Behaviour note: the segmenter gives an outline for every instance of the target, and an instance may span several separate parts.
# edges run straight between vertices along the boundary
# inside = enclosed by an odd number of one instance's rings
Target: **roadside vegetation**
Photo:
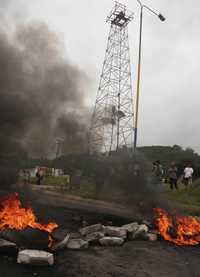
[[[130,179],[135,177],[130,175],[124,176],[124,168],[127,168],[125,161],[118,160],[115,158],[109,162],[103,158],[102,160],[94,156],[89,156],[86,154],[69,154],[71,155],[62,156],[56,159],[23,159],[18,155],[15,159],[10,157],[4,167],[18,165],[17,169],[24,168],[32,168],[38,165],[63,169],[65,175],[70,175],[70,182],[68,182],[67,177],[63,176],[53,177],[55,176],[46,176],[42,181],[42,185],[48,186],[62,191],[67,194],[76,195],[85,198],[111,200],[117,202],[123,202],[123,194],[125,190],[130,194],[133,194],[128,183],[135,183]],[[185,166],[189,162],[191,162],[195,172],[193,185],[187,189],[183,186],[179,184],[179,190],[170,191],[168,184],[163,184],[164,188],[164,197],[173,202],[181,206],[186,213],[196,215],[200,215],[200,155],[196,153],[190,148],[184,149],[177,145],[171,146],[159,146],[139,147],[138,152],[142,154],[151,166],[155,160],[160,160],[163,166],[165,173],[165,178],[167,175],[167,170],[171,162],[174,161],[178,167],[179,175],[181,175]],[[114,172],[114,178],[105,182],[103,180],[108,178],[108,176],[110,171]],[[36,183],[36,178],[31,178],[30,183]],[[146,187],[141,193],[146,196]],[[10,159],[13,163],[8,163]],[[141,180],[142,185],[145,180]],[[124,187],[124,191],[120,189]]]
[[[193,184],[187,188],[186,189],[184,185],[180,185],[179,183],[179,189],[177,190],[171,190],[167,187],[166,186],[166,190],[164,193],[168,199],[174,203],[179,204],[182,208],[184,212],[189,214],[194,215],[200,216],[200,179],[196,179]]]

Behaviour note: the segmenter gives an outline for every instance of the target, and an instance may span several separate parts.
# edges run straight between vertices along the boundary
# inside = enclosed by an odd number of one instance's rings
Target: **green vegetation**
[[[173,190],[167,189],[165,193],[166,197],[171,201],[176,204],[180,205],[186,213],[193,215],[197,215],[200,216],[200,179],[197,179],[190,187],[186,188],[182,185],[183,186],[180,186],[179,190]]]
[[[94,199],[96,198],[96,186],[93,180],[88,178],[84,178],[80,184],[81,185],[74,185],[69,189],[69,193],[72,194],[85,198],[89,198]]]
[[[68,184],[68,178],[65,176],[45,176],[42,181],[42,185],[55,186],[67,186]],[[31,184],[36,184],[37,182],[37,178],[35,177],[30,177],[30,179],[29,179]],[[19,177],[19,181],[22,182],[24,181],[24,177]]]
[[[64,193],[76,195],[85,198],[95,198],[96,192],[96,186],[93,180],[89,178],[84,178],[82,179],[80,184],[70,184],[69,181],[68,177],[64,176],[45,176],[42,181],[41,185],[50,187],[51,190],[51,188],[59,191],[60,190],[64,191]],[[37,179],[36,177],[32,177],[28,180],[31,184],[35,184],[37,183]],[[19,177],[17,181],[21,183],[25,182],[24,177]]]

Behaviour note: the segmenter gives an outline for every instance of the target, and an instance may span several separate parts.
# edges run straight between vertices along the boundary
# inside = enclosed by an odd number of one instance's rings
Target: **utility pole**
[[[157,13],[152,9],[147,6],[142,4],[140,0],[137,0],[140,6],[140,22],[139,41],[139,49],[138,60],[137,79],[137,85],[136,100],[135,117],[134,136],[134,150],[135,152],[137,147],[138,129],[138,123],[139,105],[140,88],[141,72],[141,62],[142,44],[142,40],[143,22],[143,10],[145,9],[149,11],[153,14],[157,16],[161,21],[165,21],[165,17],[159,13],[159,14]]]

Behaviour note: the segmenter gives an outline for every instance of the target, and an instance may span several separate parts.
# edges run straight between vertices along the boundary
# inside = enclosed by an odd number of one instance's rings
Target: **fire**
[[[33,208],[23,208],[19,198],[18,194],[13,194],[15,195],[10,196],[4,200],[3,200],[1,204],[0,215],[0,230],[7,229],[7,228],[19,230],[23,230],[27,228],[28,227],[36,228],[47,232],[50,234],[54,229],[58,227],[57,223],[51,222],[45,225],[41,224],[37,222],[37,219],[32,209]],[[51,239],[49,235],[50,241]]]
[[[196,245],[200,243],[200,224],[198,220],[194,217],[190,216],[186,217],[187,216],[173,216],[169,214],[164,210],[160,208],[156,208],[155,210],[156,214],[156,218],[155,222],[160,234],[165,240],[170,241],[178,245]]]

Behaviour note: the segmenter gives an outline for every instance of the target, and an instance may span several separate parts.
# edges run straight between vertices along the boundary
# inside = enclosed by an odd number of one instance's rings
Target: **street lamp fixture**
[[[161,21],[165,21],[166,19],[162,14],[158,14],[158,16]]]
[[[162,22],[166,20],[164,16],[161,14],[154,11],[154,10],[147,6],[142,4],[143,3],[139,0],[137,0],[140,6],[140,24],[139,43],[139,49],[138,64],[137,79],[137,83],[136,102],[136,106],[134,128],[134,143],[133,150],[135,151],[137,147],[137,143],[138,127],[138,120],[139,102],[140,86],[141,72],[141,63],[142,37],[143,19],[143,10],[145,9],[149,11],[153,14],[157,16]]]

